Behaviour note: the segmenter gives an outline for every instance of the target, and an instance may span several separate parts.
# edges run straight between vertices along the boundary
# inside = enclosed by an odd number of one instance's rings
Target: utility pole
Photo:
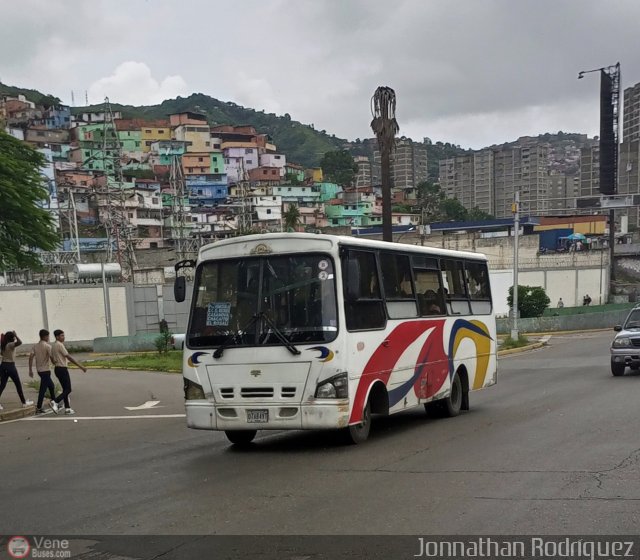
[[[383,241],[393,242],[392,231],[391,194],[391,175],[390,164],[391,156],[395,143],[395,137],[399,130],[398,124],[395,117],[396,99],[394,90],[389,87],[378,87],[372,98],[372,116],[371,127],[377,137],[378,145],[381,155],[381,172],[383,207]]]
[[[519,211],[520,195],[519,191],[516,191],[512,207],[512,211],[514,215],[514,241],[513,284],[512,310],[513,322],[511,333],[512,340],[519,340],[518,323],[518,276],[519,254],[519,236],[520,218]]]

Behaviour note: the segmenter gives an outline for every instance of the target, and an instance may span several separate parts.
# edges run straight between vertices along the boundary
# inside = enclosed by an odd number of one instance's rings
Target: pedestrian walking
[[[70,355],[64,345],[65,338],[65,334],[62,330],[58,329],[53,332],[55,340],[52,346],[51,354],[51,358],[54,365],[54,372],[62,387],[62,391],[53,401],[51,405],[54,412],[58,413],[60,402],[64,404],[65,414],[70,415],[76,412],[70,407],[69,394],[72,392],[70,375],[68,369],[68,362],[73,363],[84,372],[88,370]]]
[[[559,308],[563,308],[564,307],[564,303],[562,299],[563,298],[559,298],[559,300],[557,304],[558,309]]]
[[[0,345],[1,356],[0,371],[0,397],[6,387],[9,378],[13,381],[17,392],[22,404],[23,408],[33,405],[33,401],[25,399],[20,378],[15,363],[15,349],[22,344],[22,342],[15,331],[8,331],[2,338]],[[4,408],[0,405],[0,411]]]
[[[36,370],[40,379],[40,386],[36,408],[36,414],[45,413],[42,407],[45,395],[48,389],[51,398],[50,405],[54,412],[57,412],[57,404],[55,404],[55,387],[51,377],[50,365],[51,361],[51,346],[49,343],[50,332],[44,328],[39,331],[39,342],[34,345],[29,356],[29,376],[33,379],[33,363],[35,360]]]

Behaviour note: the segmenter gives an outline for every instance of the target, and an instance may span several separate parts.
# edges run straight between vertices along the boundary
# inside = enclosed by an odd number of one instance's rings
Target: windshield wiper
[[[276,325],[270,317],[265,312],[261,311],[252,316],[251,320],[244,326],[231,334],[223,341],[213,354],[213,357],[217,359],[221,357],[224,351],[237,336],[241,333],[243,333],[249,329],[261,318],[266,322],[276,337],[292,354],[297,355],[301,354],[301,353]]]
[[[258,315],[262,317],[263,319],[271,329],[280,342],[294,355],[302,354],[301,353],[276,325],[270,317],[266,313],[261,311]]]
[[[244,326],[236,331],[232,332],[220,345],[213,354],[213,357],[217,359],[221,357],[224,351],[229,345],[240,333],[244,333],[246,331],[255,324],[260,317],[262,312],[253,315],[250,321]]]

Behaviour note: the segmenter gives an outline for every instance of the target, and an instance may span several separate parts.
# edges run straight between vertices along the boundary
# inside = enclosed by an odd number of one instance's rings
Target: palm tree
[[[371,127],[377,137],[379,149],[381,154],[381,172],[383,203],[383,241],[393,241],[392,235],[391,212],[391,187],[390,156],[395,144],[395,135],[399,132],[399,127],[395,118],[396,100],[395,93],[392,88],[382,86],[377,88],[372,98],[372,111],[373,119],[371,123]]]
[[[286,211],[282,215],[286,231],[296,231],[300,223],[300,210],[296,204],[290,204]]]

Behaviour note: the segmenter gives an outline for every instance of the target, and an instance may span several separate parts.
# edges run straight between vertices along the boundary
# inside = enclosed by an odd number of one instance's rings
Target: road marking
[[[143,404],[136,407],[123,407],[127,410],[133,411],[134,410],[140,410],[149,409],[155,406],[161,402],[157,400],[152,400],[154,401],[147,401]]]
[[[49,418],[33,417],[25,418],[21,420],[37,421],[44,420],[50,421],[59,420],[108,420],[141,419],[152,419],[175,418],[185,418],[187,414],[177,414],[155,415],[148,414],[146,415],[142,414],[142,415],[109,416],[84,417],[72,415],[58,416],[53,416]]]

